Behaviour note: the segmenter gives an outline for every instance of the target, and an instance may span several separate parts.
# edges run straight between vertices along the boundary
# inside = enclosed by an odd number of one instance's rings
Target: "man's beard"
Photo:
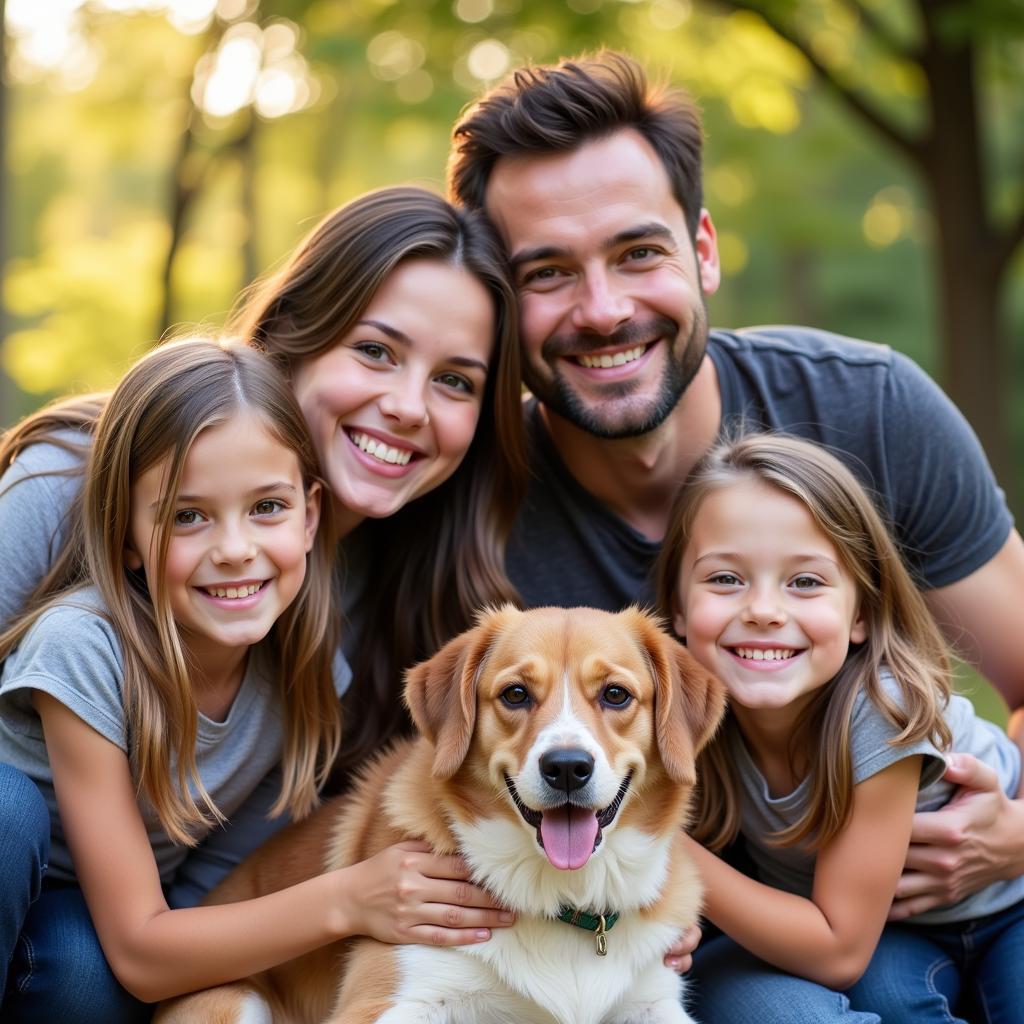
[[[705,310],[701,308],[695,312],[689,336],[679,352],[674,351],[679,336],[676,324],[665,316],[656,316],[645,322],[629,322],[609,336],[586,333],[552,336],[542,344],[541,355],[552,374],[550,378],[539,379],[527,363],[524,367],[524,380],[531,393],[545,406],[583,431],[602,439],[620,439],[639,436],[652,431],[661,425],[671,413],[700,368],[706,349],[708,330]],[[591,406],[586,404],[557,370],[558,358],[569,353],[576,356],[603,349],[648,344],[659,338],[667,348],[666,364],[655,396],[631,405],[626,402],[638,383],[632,380],[601,384],[602,397]],[[612,416],[601,413],[612,402],[618,407],[620,402],[626,406]]]

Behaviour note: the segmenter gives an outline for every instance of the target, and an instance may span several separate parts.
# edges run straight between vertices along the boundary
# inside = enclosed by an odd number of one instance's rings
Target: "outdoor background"
[[[709,305],[713,325],[801,322],[889,344],[915,358],[944,385],[978,430],[1016,513],[1024,512],[1024,8],[1022,0],[235,0],[6,0],[5,21],[0,226],[5,269],[0,367],[0,428],[59,393],[107,387],[133,358],[172,327],[221,324],[239,290],[282,257],[324,212],[371,187],[410,181],[441,189],[451,122],[474,95],[520,62],[544,62],[600,45],[625,49],[699,98],[707,125],[706,203],[717,223],[725,283]]]

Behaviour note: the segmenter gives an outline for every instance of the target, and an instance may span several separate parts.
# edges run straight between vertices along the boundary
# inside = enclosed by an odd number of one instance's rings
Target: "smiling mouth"
[[[650,347],[646,344],[612,353],[606,353],[589,355],[585,354],[574,357],[574,361],[579,365],[586,368],[609,368],[621,366],[640,359]]]
[[[416,453],[411,450],[388,445],[378,439],[359,431],[345,431],[352,443],[363,452],[380,462],[388,464],[402,466],[407,465]]]
[[[622,782],[613,801],[603,809],[586,808],[568,802],[540,811],[528,807],[522,800],[511,778],[506,773],[504,780],[512,800],[525,822],[535,829],[538,844],[552,865],[560,870],[576,870],[584,866],[603,839],[603,830],[614,821],[629,788],[633,773],[629,772]]]
[[[750,648],[744,647],[728,647],[729,652],[741,660],[758,661],[782,661],[790,659],[803,652],[799,649]]]
[[[231,600],[249,597],[265,588],[269,584],[269,579],[264,581],[230,586],[203,586],[198,588],[209,596],[221,599],[227,599]]]

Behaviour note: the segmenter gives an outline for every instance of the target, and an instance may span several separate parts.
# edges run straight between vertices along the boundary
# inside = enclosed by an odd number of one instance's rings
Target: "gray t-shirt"
[[[741,830],[760,881],[779,889],[810,898],[814,880],[815,853],[804,846],[772,846],[766,838],[799,820],[808,808],[810,780],[805,778],[793,792],[775,797],[754,761],[735,722],[729,722],[725,736],[741,789]],[[940,751],[927,739],[899,746],[890,743],[900,732],[863,690],[855,701],[851,731],[851,760],[855,786],[906,757],[921,755],[923,760],[916,810],[934,811],[948,803],[956,787],[942,779],[945,763]],[[996,771],[1001,787],[1009,797],[1016,797],[1021,775],[1021,750],[995,725],[976,716],[970,700],[954,694],[944,714],[952,734],[952,750],[973,755]],[[1001,910],[1024,899],[1024,877],[995,883],[953,905],[937,908],[909,919],[914,923],[929,924],[967,921]],[[882,673],[882,687],[898,704],[900,693],[890,673]]]
[[[31,445],[22,452],[0,477],[0,561],[3,583],[0,589],[0,628],[6,627],[23,607],[28,596],[49,570],[66,537],[68,511],[82,483],[81,467],[83,455],[91,442],[89,435],[71,429],[58,432],[61,439],[82,449],[79,455],[53,444],[43,443]]]
[[[13,765],[35,781],[49,807],[51,819],[50,877],[73,881],[75,872],[62,832],[41,723],[31,703],[32,690],[50,693],[101,735],[127,753],[128,743],[122,698],[123,661],[120,644],[102,609],[98,593],[89,587],[70,596],[43,614],[4,663],[0,675],[0,761]],[[280,761],[282,746],[281,705],[257,646],[250,653],[242,684],[225,720],[218,722],[199,715],[196,754],[197,767],[204,786],[222,813],[230,819],[266,774]],[[145,803],[139,805],[163,884],[169,883],[189,849],[174,843],[161,827],[152,808]],[[197,839],[210,832],[209,828],[197,831]]]
[[[722,427],[782,431],[829,446],[867,488],[890,523],[907,562],[923,587],[937,588],[964,578],[996,556],[1011,531],[1012,519],[975,435],[953,404],[913,362],[887,348],[801,327],[765,327],[736,332],[712,331],[707,350],[717,372],[722,402]],[[646,538],[585,489],[569,474],[531,403],[526,410],[533,476],[508,546],[508,573],[528,605],[591,605],[614,611],[632,602],[654,603],[652,571],[661,543]]]

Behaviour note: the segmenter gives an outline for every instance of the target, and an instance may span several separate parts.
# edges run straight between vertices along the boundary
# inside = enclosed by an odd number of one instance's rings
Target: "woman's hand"
[[[346,888],[350,901],[351,933],[367,935],[387,943],[416,943],[439,946],[451,946],[478,943],[491,938],[491,928],[508,926],[515,921],[514,915],[502,909],[489,893],[469,882],[470,872],[461,857],[435,855],[428,844],[420,841],[406,841],[387,848],[368,860],[342,870],[348,876]]]
[[[670,948],[664,958],[665,965],[680,974],[684,973],[692,967],[692,955],[699,944],[702,935],[700,927],[696,924],[689,927],[683,934]]]
[[[898,921],[933,908],[954,903],[995,881],[1016,876],[1024,869],[1024,804],[1008,797],[1002,791],[994,771],[969,754],[950,755],[945,778],[960,787],[950,802],[938,811],[915,814],[909,851],[889,915],[889,921]]]

